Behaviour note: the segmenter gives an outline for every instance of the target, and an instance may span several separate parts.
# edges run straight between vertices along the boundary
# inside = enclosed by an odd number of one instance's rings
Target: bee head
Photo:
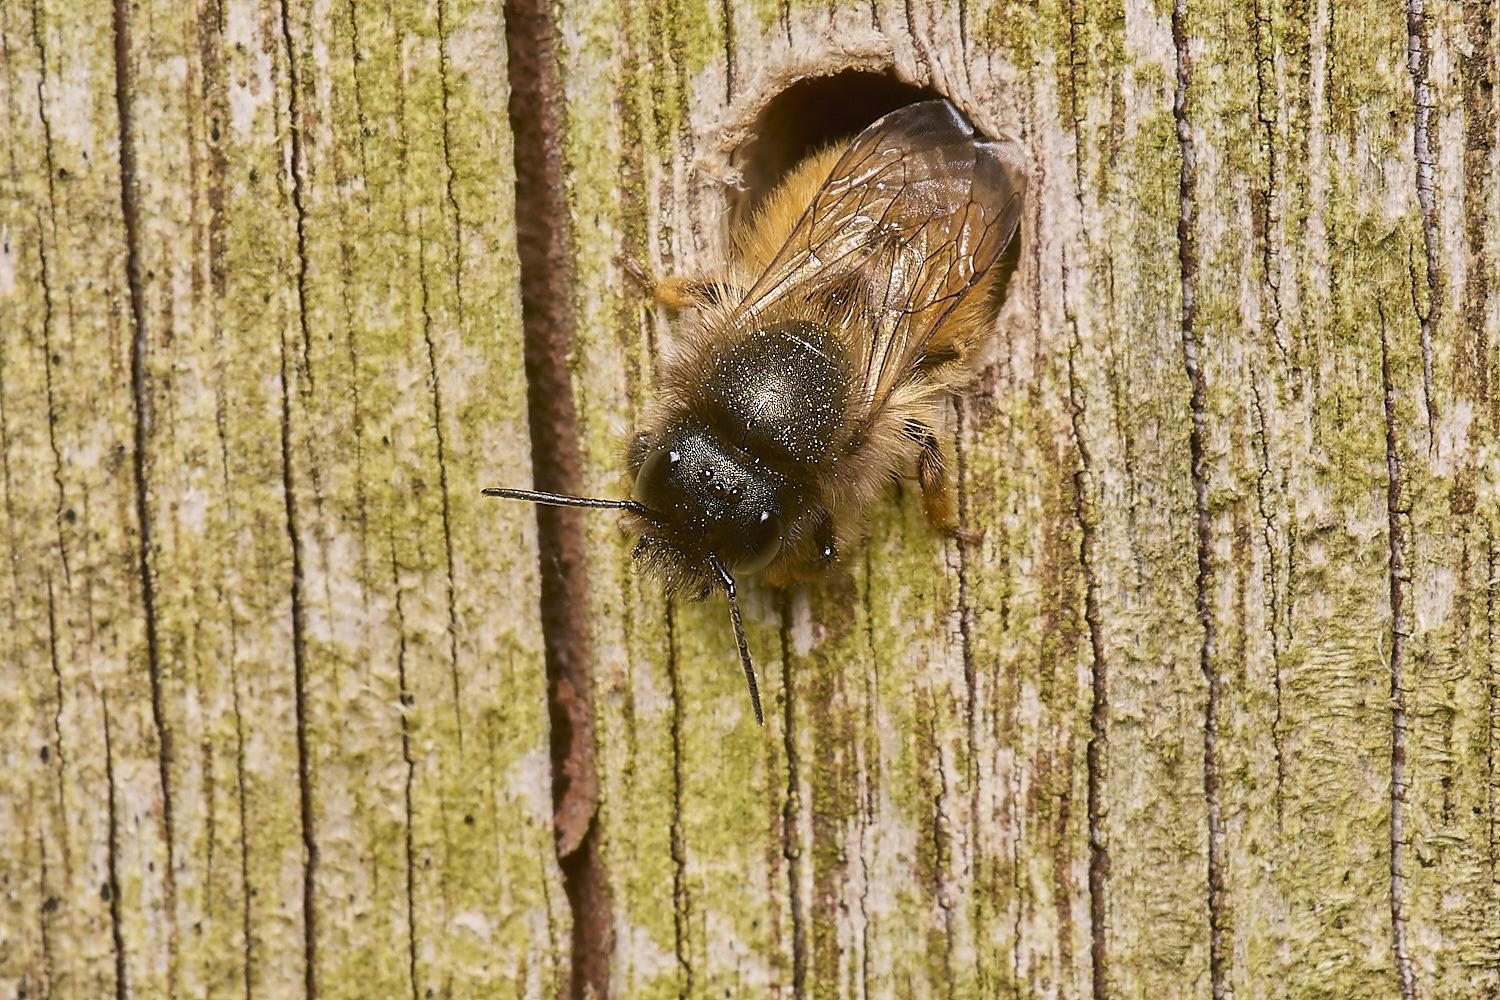
[[[689,573],[698,566],[709,567],[716,558],[724,567],[745,574],[761,570],[777,556],[783,541],[783,513],[793,499],[787,477],[727,443],[703,423],[690,419],[667,430],[657,442],[642,441],[634,491],[636,500],[651,512],[643,536],[643,552],[666,557],[677,556]]]

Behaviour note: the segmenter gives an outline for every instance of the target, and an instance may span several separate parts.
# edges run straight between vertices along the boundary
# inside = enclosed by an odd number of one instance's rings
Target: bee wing
[[[840,158],[785,243],[735,311],[737,320],[751,320],[773,303],[833,295],[865,313],[868,341],[857,346],[865,355],[863,396],[873,416],[919,360],[935,331],[1009,245],[1020,219],[1026,181],[1019,150],[1013,143],[983,140],[949,101],[933,100],[898,109],[861,132]]]

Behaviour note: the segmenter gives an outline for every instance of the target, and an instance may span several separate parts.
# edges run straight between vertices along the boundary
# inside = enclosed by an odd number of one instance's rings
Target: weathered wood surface
[[[863,67],[936,88],[1027,147],[1033,180],[1020,266],[976,391],[956,405],[952,430],[973,547],[935,539],[910,488],[895,488],[840,575],[784,596],[748,587],[744,608],[769,710],[764,730],[751,721],[724,605],[664,601],[607,515],[587,524],[602,877],[611,993],[616,996],[781,996],[1476,997],[1500,993],[1500,676],[1496,676],[1497,186],[1493,4],[1226,2],[804,5],[640,2],[555,6],[584,491],[618,494],[618,455],[671,327],[615,263],[623,254],[664,273],[693,270],[722,254],[739,147],[767,101],[798,78]],[[149,1],[119,6],[0,0],[5,162],[0,167],[0,419],[6,560],[0,665],[0,992],[17,996],[552,996],[569,993],[575,925],[555,853],[534,515],[478,496],[478,487],[529,481],[504,16],[496,3]]]

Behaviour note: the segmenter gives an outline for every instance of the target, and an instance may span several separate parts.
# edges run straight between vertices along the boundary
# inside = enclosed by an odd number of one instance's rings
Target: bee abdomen
[[[703,397],[709,408],[709,422],[724,439],[754,457],[776,464],[812,465],[822,461],[838,442],[851,392],[851,374],[842,347],[826,328],[802,320],[773,323],[752,333],[723,356],[708,378]]]

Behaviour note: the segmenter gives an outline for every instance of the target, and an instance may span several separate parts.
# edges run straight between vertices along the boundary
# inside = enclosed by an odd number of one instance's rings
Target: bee
[[[578,497],[507,488],[485,488],[486,495],[560,506],[619,509],[636,541],[632,556],[672,592],[702,600],[720,588],[727,594],[732,624],[757,723],[765,723],[736,594],[736,578],[758,573],[772,586],[784,587],[828,571],[859,540],[864,513],[888,480],[914,469],[928,522],[945,536],[978,540],[959,525],[938,429],[947,397],[972,379],[971,360],[994,326],[1001,291],[998,261],[1017,235],[1027,183],[1022,154],[1013,142],[983,138],[950,101],[940,98],[902,107],[870,125],[847,145],[816,153],[794,169],[733,239],[730,261],[719,270],[652,283],[636,270],[664,306],[698,313],[658,368],[653,400],[624,457],[634,496],[621,500]]]

